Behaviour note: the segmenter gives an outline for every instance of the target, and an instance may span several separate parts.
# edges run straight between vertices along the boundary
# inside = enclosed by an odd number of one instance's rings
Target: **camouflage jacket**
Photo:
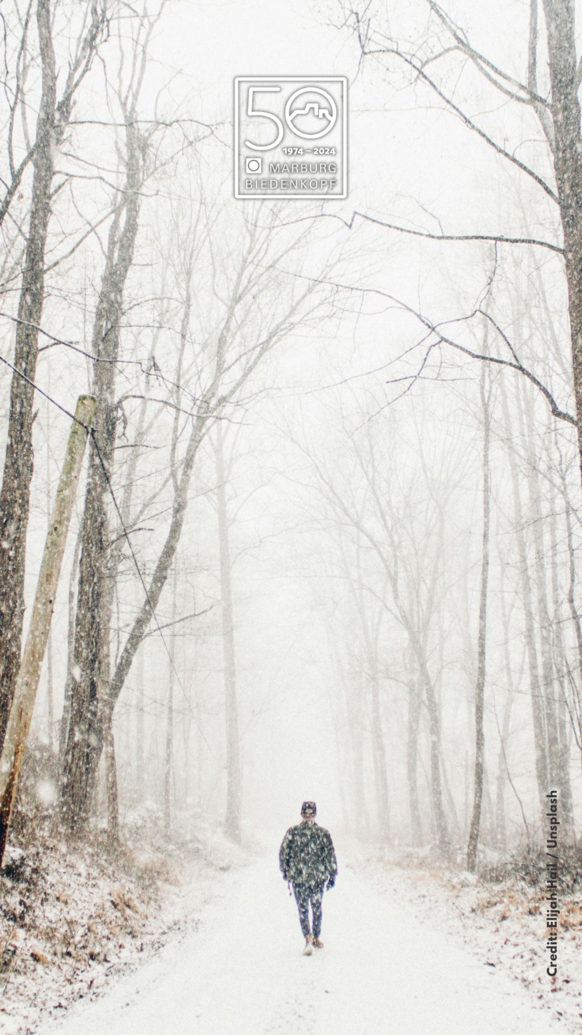
[[[285,835],[280,849],[279,858],[280,868],[285,879],[295,884],[303,884],[314,885],[323,883],[337,874],[337,861],[331,837],[328,831],[312,821],[305,820],[298,825],[290,828]]]

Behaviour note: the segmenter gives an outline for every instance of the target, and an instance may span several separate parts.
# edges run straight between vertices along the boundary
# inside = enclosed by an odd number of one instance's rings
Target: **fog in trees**
[[[350,193],[346,201],[236,201],[232,194],[231,77],[250,70],[269,75],[285,48],[269,16],[264,54],[241,10],[215,9],[213,33],[225,39],[209,56],[210,9],[174,3],[38,2],[5,13],[1,227],[3,478],[1,494],[0,735],[4,736],[76,397],[94,395],[96,409],[68,537],[25,761],[19,820],[29,839],[48,828],[67,841],[102,836],[112,850],[151,826],[170,843],[210,818],[234,841],[290,824],[302,799],[315,799],[328,824],[348,836],[393,852],[430,853],[473,870],[543,841],[548,792],[558,791],[562,839],[574,842],[582,817],[581,483],[580,119],[575,32],[563,3],[458,5],[453,13],[430,0],[374,9],[331,3],[278,10],[292,41],[311,26],[300,70],[347,75],[350,82]],[[238,66],[237,25],[246,40],[248,69]]]

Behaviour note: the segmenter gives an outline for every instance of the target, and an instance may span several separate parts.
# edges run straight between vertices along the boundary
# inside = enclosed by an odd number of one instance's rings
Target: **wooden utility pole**
[[[91,427],[96,403],[92,396],[81,396],[78,400],[43,556],[28,634],[16,682],[0,763],[0,867],[3,860],[13,802],[27,742],[43,660],[49,635],[54,603],[71,516],[87,438],[87,429]]]

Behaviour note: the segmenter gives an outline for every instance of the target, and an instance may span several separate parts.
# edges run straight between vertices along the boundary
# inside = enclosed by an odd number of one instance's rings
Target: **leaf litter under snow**
[[[559,893],[560,917],[558,931],[558,976],[553,982],[546,972],[549,960],[546,944],[547,931],[545,923],[546,895],[543,884],[529,885],[526,881],[510,877],[495,883],[459,869],[450,868],[430,859],[427,853],[400,857],[382,852],[363,852],[355,850],[351,854],[351,865],[365,874],[375,888],[397,898],[415,918],[449,934],[487,966],[502,969],[527,989],[535,1002],[565,1024],[567,1030],[579,1033],[582,1027],[582,893]]]
[[[201,818],[189,836],[163,841],[140,836],[119,853],[112,853],[96,838],[91,844],[68,845],[56,838],[45,836],[34,845],[8,845],[0,878],[0,1028],[2,1035],[25,1035],[42,1030],[42,1022],[62,1014],[75,1000],[97,997],[119,977],[137,967],[172,938],[181,937],[196,929],[202,908],[219,893],[227,871],[247,860],[245,852],[227,840]]]

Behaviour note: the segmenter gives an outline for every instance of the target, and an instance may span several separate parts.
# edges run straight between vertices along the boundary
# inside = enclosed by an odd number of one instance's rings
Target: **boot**
[[[312,943],[315,948],[321,949],[324,947],[324,943],[318,938],[314,936],[313,935],[313,939]]]
[[[306,936],[306,940],[305,947],[303,951],[303,955],[311,955],[313,951],[312,943],[313,939],[311,934]]]

